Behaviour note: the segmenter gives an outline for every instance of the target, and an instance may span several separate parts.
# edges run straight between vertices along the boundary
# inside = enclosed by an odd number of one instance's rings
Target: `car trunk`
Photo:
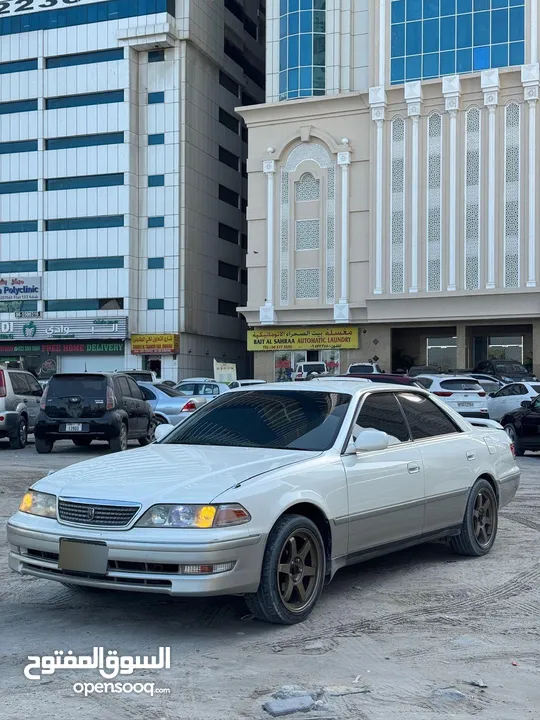
[[[107,379],[103,376],[84,374],[76,375],[56,376],[51,379],[48,388],[45,413],[51,418],[64,419],[89,418],[98,418],[103,416],[107,410]]]
[[[455,379],[441,381],[440,386],[441,390],[434,393],[441,397],[459,411],[475,410],[487,407],[486,394],[480,384],[475,381],[470,381]]]

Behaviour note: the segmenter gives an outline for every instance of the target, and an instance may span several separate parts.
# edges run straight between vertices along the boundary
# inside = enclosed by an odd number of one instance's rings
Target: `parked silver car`
[[[12,449],[21,449],[26,446],[28,434],[33,432],[40,406],[43,389],[35,377],[29,372],[0,365],[0,437],[8,437]]]
[[[206,403],[205,399],[201,397],[192,397],[188,394],[182,393],[167,385],[161,384],[154,384],[146,382],[139,382],[138,384],[141,389],[144,398],[151,406],[157,424],[167,424],[176,425],[188,418],[193,412]]]
[[[183,380],[176,386],[176,390],[193,396],[201,396],[205,403],[224,393],[229,391],[229,387],[226,383],[222,383],[210,378],[196,377],[198,378],[188,378]]]

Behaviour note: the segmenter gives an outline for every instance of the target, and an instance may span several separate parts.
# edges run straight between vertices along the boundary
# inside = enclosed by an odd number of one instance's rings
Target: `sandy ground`
[[[318,710],[288,717],[324,720],[422,720],[477,717],[492,720],[521,720],[540,717],[540,456],[527,456],[519,461],[524,473],[518,499],[503,512],[496,544],[490,556],[475,560],[454,557],[443,544],[431,544],[341,571],[323,594],[322,600],[308,622],[291,628],[272,627],[249,619],[241,599],[190,600],[116,592],[81,595],[52,582],[14,575],[7,569],[5,524],[27,486],[50,470],[103,453],[105,448],[77,449],[67,443],[48,456],[38,456],[31,445],[21,453],[0,445],[0,553],[0,719],[21,720],[34,716],[66,720],[140,720],[226,720],[270,718],[261,705],[284,684],[327,690],[325,703]],[[160,646],[171,646],[172,670],[136,671],[130,682],[154,682],[156,688],[170,688],[170,694],[95,694],[85,697],[73,691],[74,683],[102,681],[95,671],[63,671],[38,681],[28,681],[22,673],[29,654],[49,655],[56,649],[87,655],[95,645],[117,650],[120,655],[156,654]],[[481,679],[487,688],[470,685]]]

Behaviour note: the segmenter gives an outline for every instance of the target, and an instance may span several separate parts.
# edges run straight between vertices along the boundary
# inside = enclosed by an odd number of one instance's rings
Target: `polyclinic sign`
[[[358,348],[359,336],[357,327],[347,326],[334,326],[336,327],[284,328],[267,328],[248,331],[248,351],[269,351],[347,349]]]
[[[12,302],[32,300],[37,300],[41,299],[41,294],[42,290],[41,285],[42,279],[39,275],[34,277],[0,277],[0,302]]]

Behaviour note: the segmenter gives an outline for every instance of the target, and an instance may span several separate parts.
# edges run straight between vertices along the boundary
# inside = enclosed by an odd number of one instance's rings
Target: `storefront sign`
[[[7,16],[12,15],[16,17],[18,13],[24,12],[26,14],[36,12],[40,12],[48,10],[61,10],[102,1],[104,0],[7,0],[4,2],[0,2],[0,14],[4,12]]]
[[[146,355],[177,354],[179,351],[179,335],[175,334],[134,334],[131,338],[131,350],[132,354],[141,354]]]
[[[83,341],[81,342],[56,342],[34,343],[0,343],[0,353],[2,356],[19,357],[23,357],[27,355],[50,354],[72,355],[89,354],[97,354],[120,355],[124,355],[124,342],[107,342]]]
[[[40,319],[32,320],[19,319],[12,321],[0,321],[0,340],[57,340],[80,339],[96,339],[101,338],[105,339],[124,340],[127,335],[127,318],[100,319],[86,318],[71,318],[63,320],[46,320]]]
[[[237,377],[236,364],[232,363],[220,362],[214,359],[213,363],[214,371],[214,379],[219,382],[227,383],[236,381]]]
[[[39,275],[34,277],[0,277],[0,302],[12,302],[33,300],[37,300],[41,299],[41,285],[42,279]]]
[[[343,349],[358,347],[359,337],[357,327],[343,326],[336,325],[335,327],[289,328],[256,329],[248,332],[248,350],[255,351],[310,350]]]

